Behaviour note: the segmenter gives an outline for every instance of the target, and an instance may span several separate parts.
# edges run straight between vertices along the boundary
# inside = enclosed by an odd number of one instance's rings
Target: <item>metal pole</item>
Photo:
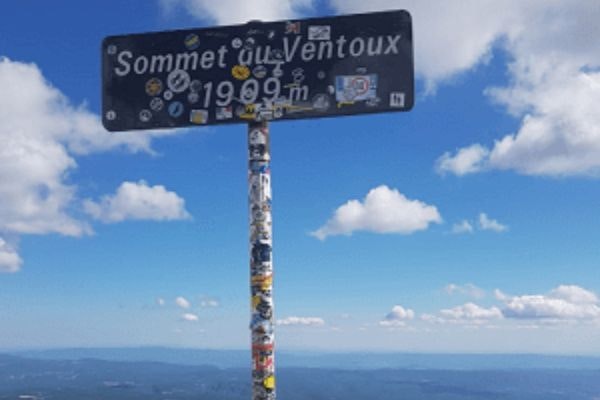
[[[272,248],[271,184],[270,179],[270,142],[268,122],[264,121],[253,121],[248,124],[248,161],[250,236],[250,275],[251,297],[251,321],[250,325],[252,348],[252,400],[275,400],[274,349],[274,326],[272,289],[273,277]]]

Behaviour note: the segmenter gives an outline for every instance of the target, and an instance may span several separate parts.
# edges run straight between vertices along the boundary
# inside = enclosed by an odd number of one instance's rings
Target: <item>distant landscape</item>
[[[600,400],[600,359],[591,357],[577,357],[517,355],[353,354],[282,353],[278,360],[278,397],[287,400],[313,399],[350,400],[366,399],[441,400],[461,399],[550,400],[558,399],[583,400]],[[47,399],[75,400],[94,399],[198,399],[233,400],[250,398],[250,380],[249,355],[243,351],[230,351],[153,348],[134,349],[78,349],[24,352],[17,354],[0,354],[0,399],[36,400]]]

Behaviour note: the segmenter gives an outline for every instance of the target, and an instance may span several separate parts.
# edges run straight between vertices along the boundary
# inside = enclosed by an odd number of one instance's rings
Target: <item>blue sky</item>
[[[275,123],[271,124],[276,332],[279,349],[475,352],[524,352],[600,354],[599,198],[600,144],[600,74],[599,9],[593,0],[577,2],[507,1],[500,7],[489,1],[417,1],[265,0],[250,2],[189,0],[80,2],[63,0],[50,3],[25,0],[2,5],[0,24],[0,85],[5,89],[0,104],[0,218],[0,349],[52,347],[165,345],[210,348],[248,348],[249,304],[246,183],[246,128],[242,125],[171,131],[110,134],[100,126],[100,41],[109,35],[245,22],[252,19],[270,20],[405,8],[414,16],[417,101],[412,112]]]

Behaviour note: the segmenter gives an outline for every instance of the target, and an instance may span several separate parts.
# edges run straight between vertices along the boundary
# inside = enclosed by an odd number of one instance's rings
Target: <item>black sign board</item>
[[[251,121],[308,118],[394,111],[406,111],[412,108],[414,101],[414,79],[411,17],[407,11],[400,10],[386,12],[274,22],[255,22],[239,25],[107,37],[102,44],[103,125],[110,131],[163,128],[245,122]]]

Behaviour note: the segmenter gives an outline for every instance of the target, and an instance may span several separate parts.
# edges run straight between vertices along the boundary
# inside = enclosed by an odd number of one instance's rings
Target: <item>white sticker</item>
[[[331,40],[331,26],[309,26],[308,29],[308,39],[311,40]]]
[[[179,69],[172,71],[168,76],[167,80],[167,84],[170,90],[175,93],[180,93],[186,90],[189,86],[191,81],[190,76],[186,71]]]
[[[390,107],[404,107],[405,105],[405,93],[403,92],[391,92],[390,95]]]

